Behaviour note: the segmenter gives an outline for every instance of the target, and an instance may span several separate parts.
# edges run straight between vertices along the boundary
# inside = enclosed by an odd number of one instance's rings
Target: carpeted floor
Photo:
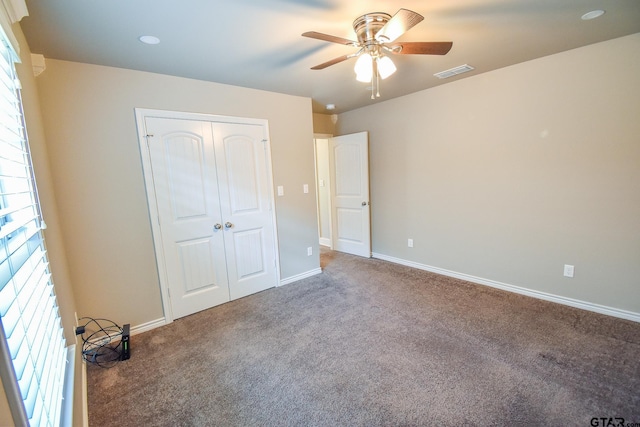
[[[325,251],[322,255],[323,273],[279,288],[275,288],[183,318],[161,328],[132,337],[132,358],[109,369],[88,365],[89,422],[91,426],[390,426],[471,425],[590,426],[592,417],[623,417],[627,423],[640,423],[640,324],[583,311],[381,261]]]

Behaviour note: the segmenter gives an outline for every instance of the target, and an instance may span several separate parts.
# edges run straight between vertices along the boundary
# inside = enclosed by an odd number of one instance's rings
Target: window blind
[[[67,353],[64,337],[44,242],[41,217],[22,112],[19,84],[16,78],[14,62],[16,55],[4,35],[0,33],[0,327],[0,372],[15,423],[34,426],[58,426],[60,422]]]

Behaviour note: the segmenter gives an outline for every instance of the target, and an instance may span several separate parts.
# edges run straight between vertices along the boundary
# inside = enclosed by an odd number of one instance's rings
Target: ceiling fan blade
[[[336,64],[346,60],[354,56],[355,55],[344,55],[339,57],[338,57],[324,63],[315,66],[310,69],[314,70],[320,70]]]
[[[302,33],[302,36],[320,40],[351,46],[358,46],[357,42],[339,37],[312,31],[308,32]]]
[[[402,43],[398,43],[391,45],[385,45],[392,53],[401,54],[416,54],[439,55],[444,55],[448,53],[452,47],[453,42],[406,42]]]
[[[424,19],[423,16],[415,12],[405,9],[400,9],[375,35],[376,40],[382,43],[387,43],[392,42]]]

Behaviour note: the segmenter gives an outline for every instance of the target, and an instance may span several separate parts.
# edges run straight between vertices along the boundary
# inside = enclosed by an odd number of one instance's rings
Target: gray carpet
[[[624,417],[626,422],[640,422],[640,324],[583,311],[381,261],[325,251],[322,255],[323,274],[270,290],[177,320],[172,324],[132,337],[132,358],[109,369],[88,365],[89,422],[91,426],[365,426],[492,425],[589,426],[592,417]]]

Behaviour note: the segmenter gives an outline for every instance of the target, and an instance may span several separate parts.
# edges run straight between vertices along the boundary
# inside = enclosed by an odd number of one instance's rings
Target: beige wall
[[[10,426],[13,424],[13,420],[10,411],[5,392],[3,386],[2,380],[0,378],[0,426]]]
[[[467,78],[421,92],[339,115],[338,134],[367,130],[370,134],[370,154],[373,249],[376,253],[521,287],[640,314],[640,54],[640,33]],[[574,279],[563,278],[563,264],[575,265]],[[407,238],[414,238],[415,248],[407,248]]]
[[[331,115],[325,114],[313,113],[313,131],[317,134],[334,135],[335,133],[336,126],[331,120]]]
[[[314,189],[313,137],[311,99],[187,79],[107,67],[53,60],[47,60],[47,70],[37,78],[54,186],[57,194],[60,219],[65,239],[70,276],[73,283],[79,316],[105,317],[119,323],[130,323],[134,327],[163,317],[161,300],[143,179],[134,112],[135,107],[268,119],[271,137],[274,184],[285,186],[285,196],[276,198],[276,208],[282,280],[319,268],[315,191],[303,195],[302,188],[305,183]],[[308,257],[305,250],[312,245],[315,256]]]

